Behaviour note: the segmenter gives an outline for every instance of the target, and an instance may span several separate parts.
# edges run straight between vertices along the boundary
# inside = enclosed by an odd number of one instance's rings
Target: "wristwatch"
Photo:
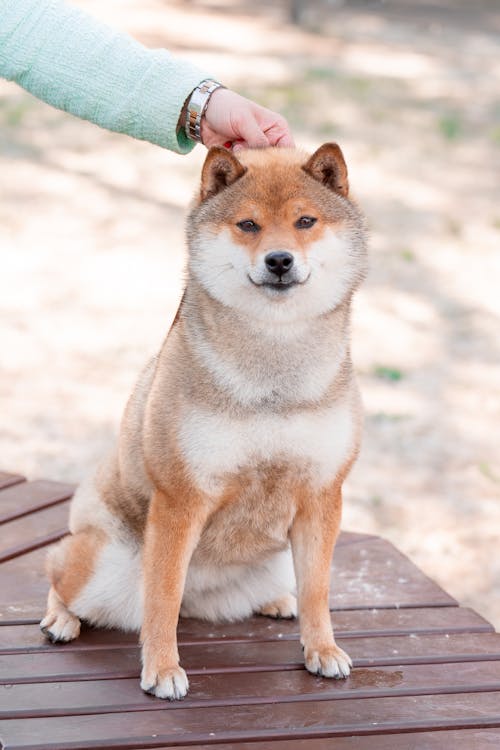
[[[207,108],[210,97],[217,88],[225,88],[223,85],[210,79],[201,82],[193,91],[188,101],[186,113],[185,131],[188,138],[201,143],[201,120]]]

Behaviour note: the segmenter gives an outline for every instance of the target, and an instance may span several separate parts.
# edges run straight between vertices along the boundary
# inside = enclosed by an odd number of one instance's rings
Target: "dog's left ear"
[[[225,148],[220,146],[213,146],[209,151],[203,166],[201,178],[201,188],[200,192],[201,202],[213,196],[232,184],[245,174],[246,169],[233,154]]]
[[[349,190],[347,167],[340,147],[335,143],[326,143],[321,146],[309,159],[306,164],[302,167],[306,173],[329,188],[343,196],[347,197]]]

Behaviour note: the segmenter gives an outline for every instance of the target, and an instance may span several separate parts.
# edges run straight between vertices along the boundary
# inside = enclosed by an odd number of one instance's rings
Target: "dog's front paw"
[[[330,678],[346,678],[350,673],[352,662],[348,654],[341,649],[335,643],[326,647],[304,647],[305,668],[311,673]]]
[[[181,700],[186,696],[189,686],[188,678],[184,669],[178,665],[167,669],[153,670],[143,667],[141,678],[141,688],[146,692],[159,698],[171,700]]]

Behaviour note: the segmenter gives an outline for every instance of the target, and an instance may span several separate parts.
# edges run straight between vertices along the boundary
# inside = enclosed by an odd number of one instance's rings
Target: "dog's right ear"
[[[200,196],[202,202],[215,195],[238,180],[247,170],[231,152],[225,148],[220,146],[213,146],[209,151],[204,163],[202,170]]]

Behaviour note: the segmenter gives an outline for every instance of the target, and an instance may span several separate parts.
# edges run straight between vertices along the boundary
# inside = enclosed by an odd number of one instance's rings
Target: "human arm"
[[[187,153],[195,144],[187,138],[184,127],[185,107],[193,90],[208,76],[190,63],[176,59],[165,50],[149,50],[124,33],[117,32],[80,10],[60,0],[0,0],[0,76],[14,81],[37,97],[52,105],[105,128],[151,142],[180,153]],[[290,146],[293,142],[286,121],[279,115],[225,88],[220,88],[212,94],[202,121],[202,141],[208,147],[230,141],[237,147]]]
[[[14,81],[37,97],[56,107],[108,129],[130,135],[181,153],[189,151],[195,144],[186,137],[183,127],[178,127],[179,115],[185,101],[193,90],[208,75],[192,64],[176,59],[166,51],[147,49],[127,35],[113,30],[82,11],[60,0],[0,0],[0,76]]]

